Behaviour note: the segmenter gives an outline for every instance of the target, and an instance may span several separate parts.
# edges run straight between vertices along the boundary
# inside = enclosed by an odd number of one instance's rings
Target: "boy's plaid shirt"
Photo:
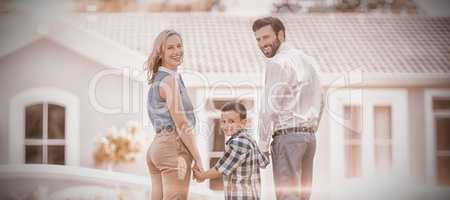
[[[235,134],[227,141],[224,154],[215,165],[215,167],[224,177],[225,199],[228,200],[251,200],[260,199],[261,187],[260,168],[266,167],[269,163],[268,158],[263,154],[262,154],[253,138],[244,131],[240,131],[242,132]]]

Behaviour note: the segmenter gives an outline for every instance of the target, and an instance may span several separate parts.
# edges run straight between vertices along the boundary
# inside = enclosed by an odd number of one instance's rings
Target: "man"
[[[261,98],[259,128],[259,144],[262,151],[269,155],[269,145],[272,137],[271,153],[276,194],[277,200],[304,199],[310,199],[313,174],[313,163],[316,147],[315,133],[317,129],[322,109],[322,94],[318,77],[314,67],[315,63],[313,59],[305,54],[300,50],[290,47],[285,41],[285,27],[279,19],[274,17],[265,17],[255,21],[252,28],[256,38],[258,45],[262,52],[269,60],[265,69],[264,94]]]

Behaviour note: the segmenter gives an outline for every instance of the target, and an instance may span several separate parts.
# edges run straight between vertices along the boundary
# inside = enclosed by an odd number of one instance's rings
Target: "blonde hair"
[[[177,32],[175,30],[167,29],[160,32],[154,41],[152,51],[147,60],[147,65],[146,63],[144,71],[145,70],[147,74],[147,79],[149,84],[153,83],[154,77],[154,76],[158,70],[162,63],[162,59],[163,57],[167,39],[171,36],[176,35],[181,39],[181,35]]]

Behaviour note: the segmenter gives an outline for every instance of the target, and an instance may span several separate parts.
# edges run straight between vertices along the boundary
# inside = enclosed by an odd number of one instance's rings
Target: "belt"
[[[164,126],[160,128],[158,128],[155,130],[156,134],[158,134],[164,131],[165,132],[173,132],[175,129],[175,127],[171,125],[166,125],[168,126]]]
[[[304,134],[308,133],[313,134],[316,132],[316,128],[314,127],[291,127],[293,128],[281,129],[274,132],[273,137],[280,136],[278,135],[283,135],[291,133],[298,134]]]

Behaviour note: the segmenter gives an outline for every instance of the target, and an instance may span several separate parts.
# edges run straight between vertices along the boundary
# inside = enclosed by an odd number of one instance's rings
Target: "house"
[[[218,108],[229,100],[240,100],[248,106],[251,120],[248,128],[255,134],[258,100],[265,60],[257,47],[250,25],[255,17],[200,13],[169,13],[147,14],[140,13],[110,14],[70,14],[51,21],[18,14],[5,14],[1,18],[0,86],[2,93],[0,100],[0,124],[1,152],[0,164],[7,166],[21,166],[26,163],[34,163],[68,165],[71,170],[94,168],[92,156],[96,136],[112,126],[118,126],[129,120],[140,121],[150,142],[153,132],[146,115],[146,83],[141,70],[150,51],[153,39],[162,29],[171,28],[180,32],[184,41],[185,57],[181,70],[197,112],[198,143],[206,165],[212,166],[223,151],[225,138],[218,129]],[[437,191],[437,197],[448,198],[450,187],[450,18],[442,17],[344,14],[313,14],[309,15],[280,15],[287,28],[287,41],[315,58],[325,93],[326,107],[317,135],[318,141],[315,165],[315,199],[333,199],[347,197],[387,195],[387,199],[409,199]],[[142,176],[147,175],[144,151],[134,164],[117,166],[117,171]],[[264,170],[263,196],[267,199],[274,198],[270,170]],[[221,190],[220,179],[193,185],[207,192]],[[391,189],[382,194],[376,191],[384,187]]]

